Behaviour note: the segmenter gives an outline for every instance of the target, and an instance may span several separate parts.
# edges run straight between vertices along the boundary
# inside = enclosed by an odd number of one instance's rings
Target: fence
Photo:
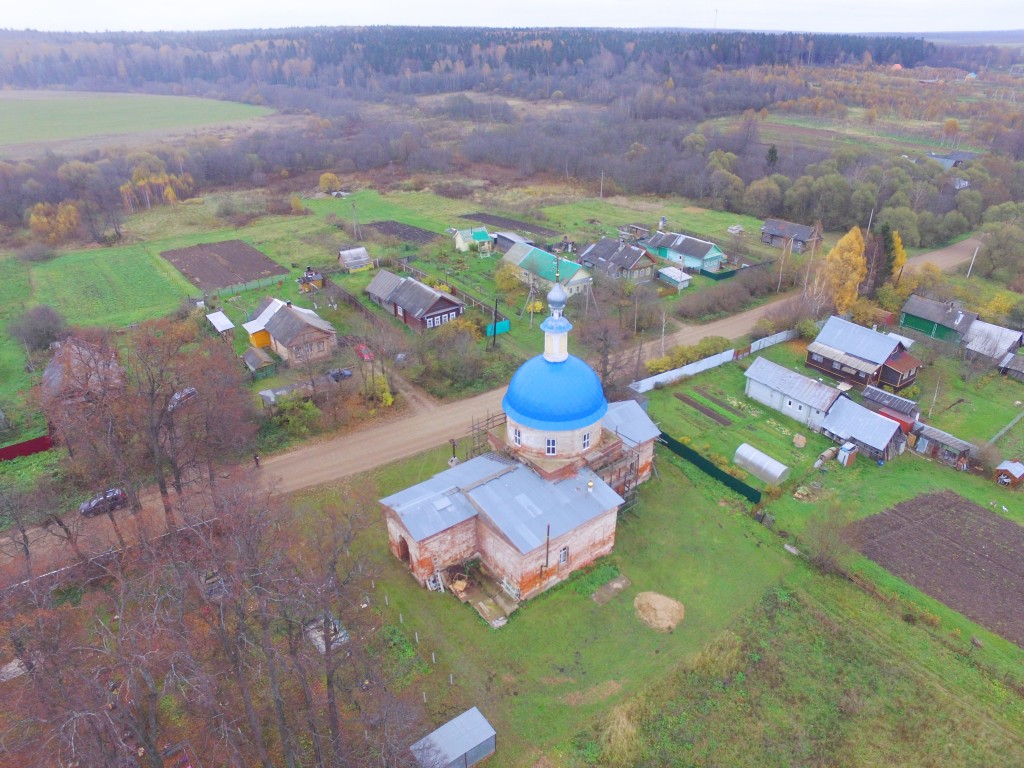
[[[724,251],[728,251],[731,255],[740,255],[753,266],[766,261],[771,262],[773,259],[763,254],[757,252],[746,244],[739,241],[739,236],[729,236],[727,247],[718,246]],[[672,232],[688,236],[702,241],[709,242],[708,235],[681,228],[671,228]]]
[[[216,295],[222,297],[236,294],[255,289],[283,283],[284,276],[275,276],[271,277],[266,277],[244,283],[227,286],[207,291],[207,295]]]
[[[677,455],[691,463],[706,474],[743,496],[756,505],[761,501],[761,492],[723,470],[701,454],[663,432],[660,437],[668,449]]]
[[[38,437],[8,446],[0,449],[0,461],[9,460],[32,455],[50,450],[53,445],[50,435],[43,435]]]
[[[684,366],[636,381],[629,385],[630,389],[639,394],[647,392],[658,386],[670,385],[680,380],[744,357],[748,354],[791,339],[798,335],[796,331],[790,330],[772,335],[754,342],[748,348],[740,349],[731,349],[704,359],[688,364]]]

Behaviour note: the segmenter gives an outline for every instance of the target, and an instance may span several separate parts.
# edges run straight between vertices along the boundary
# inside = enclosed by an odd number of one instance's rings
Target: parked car
[[[98,494],[91,499],[85,502],[80,505],[80,512],[83,516],[90,517],[106,513],[127,506],[129,500],[127,495],[123,489],[119,488],[112,488]]]
[[[374,360],[374,355],[367,345],[359,342],[354,348],[357,355],[360,359],[366,362],[370,362]]]
[[[195,387],[190,386],[174,393],[170,399],[166,410],[170,412],[174,410],[178,407],[187,403],[196,397],[198,393]]]
[[[339,382],[345,379],[349,378],[353,375],[351,369],[333,369],[328,372],[328,376],[335,382]]]

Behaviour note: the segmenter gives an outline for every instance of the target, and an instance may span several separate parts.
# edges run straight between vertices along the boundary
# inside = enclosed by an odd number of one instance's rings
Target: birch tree
[[[859,227],[854,227],[842,237],[826,258],[826,279],[829,291],[837,313],[845,313],[856,302],[859,287],[867,275],[867,268],[864,253],[864,239]]]

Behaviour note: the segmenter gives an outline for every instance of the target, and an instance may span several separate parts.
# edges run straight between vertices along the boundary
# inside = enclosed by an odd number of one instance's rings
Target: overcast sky
[[[916,33],[932,31],[999,30],[1024,29],[1024,0],[975,0],[971,3],[940,0],[721,0],[525,0],[469,2],[465,0],[297,0],[159,0],[127,2],[121,0],[44,0],[37,2],[10,0],[0,14],[2,28],[62,31],[252,29],[313,26],[392,25],[520,27],[532,26],[595,27],[673,27],[833,32],[881,32]]]

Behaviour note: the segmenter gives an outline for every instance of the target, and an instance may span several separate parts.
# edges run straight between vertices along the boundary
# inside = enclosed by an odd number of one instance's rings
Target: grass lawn
[[[3,94],[0,112],[0,147],[21,144],[114,134],[119,135],[206,125],[269,115],[274,110],[235,102],[187,97],[128,94],[39,91],[13,91]]]
[[[524,605],[501,630],[490,630],[471,609],[452,598],[423,591],[388,552],[382,520],[370,527],[362,543],[372,551],[378,566],[376,605],[389,623],[398,623],[400,613],[406,633],[419,632],[421,657],[429,661],[431,652],[436,653],[437,667],[412,684],[417,696],[426,691],[428,708],[437,719],[459,707],[480,706],[502,737],[495,765],[532,765],[542,752],[566,748],[573,734],[615,703],[638,692],[680,664],[757,603],[759,596],[792,567],[792,560],[776,546],[768,532],[697,492],[686,505],[679,505],[679,493],[691,485],[670,457],[663,457],[660,479],[643,487],[640,511],[620,524],[614,561],[633,585],[604,607],[562,586]],[[446,447],[377,471],[367,478],[377,496],[393,492],[445,468]],[[684,602],[687,619],[672,633],[661,634],[647,628],[636,619],[631,602],[638,592],[654,590]],[[308,494],[308,502],[341,506],[341,490],[324,488]],[[449,674],[454,675],[455,687],[449,687]]]

